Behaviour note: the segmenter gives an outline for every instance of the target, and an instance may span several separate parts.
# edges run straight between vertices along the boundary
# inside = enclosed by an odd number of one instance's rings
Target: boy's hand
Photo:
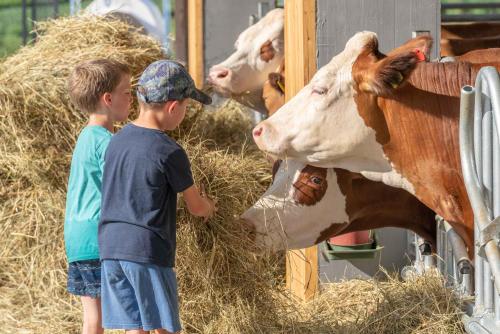
[[[213,216],[217,209],[215,200],[209,198],[205,193],[203,184],[199,189],[194,185],[186,189],[183,193],[184,201],[186,202],[189,212],[195,216],[204,217],[206,221]]]
[[[209,213],[208,215],[204,217],[204,223],[208,222],[209,218],[212,218],[215,213],[217,212],[217,208],[216,203],[217,205],[217,200],[215,199],[211,199],[206,193],[204,184],[202,183],[200,186],[200,195],[207,203],[210,209],[209,208]]]

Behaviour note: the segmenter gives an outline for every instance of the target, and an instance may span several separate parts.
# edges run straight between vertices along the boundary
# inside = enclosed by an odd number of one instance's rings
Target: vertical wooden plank
[[[203,33],[203,0],[188,0],[188,70],[194,81],[196,86],[200,89],[203,85],[204,79],[204,56]]]
[[[183,61],[187,61],[188,57],[187,34],[187,0],[175,0],[174,17],[175,21],[175,56],[177,60]]]
[[[285,2],[285,73],[286,81],[285,94],[286,100],[290,100],[294,95],[310,81],[317,69],[316,60],[316,0],[289,0]],[[301,250],[289,251],[287,256],[286,275],[287,286],[295,296],[305,301],[312,299],[318,291],[318,256],[317,245]]]

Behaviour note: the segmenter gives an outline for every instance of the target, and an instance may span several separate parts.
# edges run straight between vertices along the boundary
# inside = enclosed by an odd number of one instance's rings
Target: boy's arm
[[[201,193],[195,185],[192,186],[183,191],[183,197],[189,212],[193,215],[201,217],[209,218],[213,216],[217,209],[214,201],[205,196],[203,192]]]

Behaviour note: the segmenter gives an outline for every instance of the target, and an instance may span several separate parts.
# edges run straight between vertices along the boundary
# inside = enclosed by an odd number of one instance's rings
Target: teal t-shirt
[[[69,262],[95,259],[99,259],[98,236],[98,228],[101,205],[101,191],[105,152],[112,136],[111,132],[100,126],[87,126],[80,132],[73,154],[67,192],[64,231],[66,254]]]

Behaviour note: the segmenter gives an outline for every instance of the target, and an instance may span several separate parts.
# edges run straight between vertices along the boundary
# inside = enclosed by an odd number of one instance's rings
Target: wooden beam
[[[287,0],[285,3],[285,75],[286,79],[285,92],[285,97],[288,102],[302,88],[308,83],[317,70],[316,51],[316,0]],[[309,248],[293,251],[289,251],[287,255],[286,274],[286,279],[287,287],[295,296],[304,301],[310,300],[317,294],[319,281],[318,254],[317,245]]]
[[[188,0],[187,6],[188,12],[188,70],[198,88],[202,88],[204,80],[204,55],[203,32],[203,17],[204,13],[203,6],[203,0]]]

